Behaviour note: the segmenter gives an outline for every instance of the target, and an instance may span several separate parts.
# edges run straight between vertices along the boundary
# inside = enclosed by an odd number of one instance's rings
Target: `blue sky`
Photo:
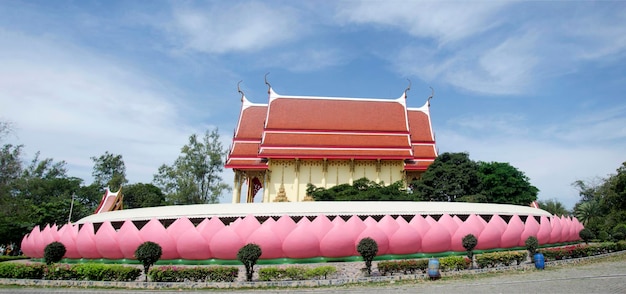
[[[594,181],[615,171],[626,159],[626,1],[607,1],[237,1],[0,1],[0,119],[14,123],[15,131],[7,141],[24,145],[28,160],[39,150],[42,158],[66,161],[70,174],[91,182],[92,156],[100,156],[106,151],[123,156],[130,182],[150,182],[159,165],[173,163],[189,136],[217,126],[228,147],[240,108],[237,81],[251,102],[267,103],[265,72],[276,93],[291,95],[390,98],[399,98],[411,79],[408,106],[421,107],[434,87],[431,114],[439,152],[468,152],[473,160],[508,162],[523,171],[540,190],[540,200],[555,198],[570,208],[580,198],[570,184],[576,180]],[[230,184],[233,175],[229,170],[223,176]]]

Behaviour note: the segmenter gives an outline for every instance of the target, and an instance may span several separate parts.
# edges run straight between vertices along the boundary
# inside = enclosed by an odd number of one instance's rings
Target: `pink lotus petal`
[[[421,248],[422,238],[420,234],[410,225],[404,221],[398,221],[399,227],[395,232],[389,239],[389,247],[388,254],[411,254],[419,252]]]
[[[422,241],[421,247],[422,252],[427,253],[432,253],[449,251],[451,248],[451,237],[449,231],[440,224],[436,222],[430,225],[431,226],[427,233],[423,236]]]
[[[144,241],[144,242],[149,241],[156,243],[160,245],[162,249],[162,254],[161,259],[166,260],[172,259],[176,259],[180,258],[177,251],[176,244],[169,235],[164,227],[158,219],[153,218],[145,225],[139,230],[139,234]]]
[[[283,252],[283,243],[278,235],[273,231],[272,226],[277,224],[269,224],[267,225],[263,225],[249,236],[246,243],[255,243],[261,247],[262,251],[261,259],[268,259],[281,258],[285,256]]]
[[[238,234],[229,227],[225,227],[215,234],[209,243],[210,245],[210,249],[214,257],[220,259],[237,259],[237,253],[245,244]]]
[[[480,250],[500,248],[501,247],[500,242],[501,238],[506,227],[506,222],[497,214],[492,216],[492,217],[478,237],[478,242],[476,248]]]
[[[195,260],[203,260],[211,258],[212,255],[207,240],[197,231],[195,227],[189,228],[187,225],[184,231],[179,234],[176,244],[177,251],[180,257],[184,259]]]
[[[118,237],[118,242],[120,246],[120,249],[124,257],[128,259],[135,259],[135,254],[134,254],[137,249],[144,241],[140,235],[139,231],[132,221],[126,220],[120,228],[117,235]]]
[[[252,233],[261,227],[261,225],[258,220],[254,216],[250,215],[248,215],[239,222],[237,226],[232,228],[240,237],[242,240],[246,240]]]
[[[282,249],[286,257],[291,258],[313,258],[321,255],[320,250],[320,241],[315,233],[310,233],[316,225],[316,220],[322,218],[326,219],[327,222],[321,221],[317,222],[318,228],[324,228],[326,225],[331,226],[330,221],[324,216],[318,216],[315,220],[308,225],[298,226],[286,237],[282,245]]]
[[[517,214],[513,215],[503,233],[501,239],[500,247],[505,248],[518,247],[520,242],[522,233],[523,233],[525,228],[524,224],[519,216]]]
[[[94,228],[92,223],[84,223],[80,229],[76,238],[76,244],[77,250],[82,257],[88,259],[98,259],[103,257],[97,250],[95,240]]]
[[[105,221],[101,226],[96,233],[94,238],[97,250],[102,257],[109,259],[121,259],[124,257],[117,240],[117,234],[115,230],[109,221]]]
[[[465,250],[462,244],[462,240],[465,236],[469,234],[473,234],[478,239],[484,228],[484,220],[479,216],[475,214],[471,214],[452,236],[451,241],[451,250],[456,251],[465,251]]]
[[[539,230],[537,233],[537,238],[538,240],[540,245],[548,244],[550,243],[552,227],[550,222],[546,216],[541,216],[540,221],[540,225]]]
[[[205,219],[198,225],[196,229],[200,234],[207,242],[208,243],[210,243],[215,234],[216,234],[220,231],[225,227],[224,223],[218,218],[214,217],[209,220],[210,219]]]
[[[180,236],[188,230],[190,229],[194,229],[195,231],[195,227],[191,221],[186,217],[183,217],[176,220],[166,229],[171,238],[176,242],[177,242]]]

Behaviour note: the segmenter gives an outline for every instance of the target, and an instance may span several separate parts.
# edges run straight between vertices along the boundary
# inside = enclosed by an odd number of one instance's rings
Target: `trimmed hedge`
[[[183,282],[187,281],[194,282],[231,282],[235,281],[239,273],[239,269],[236,267],[221,266],[201,267],[188,267],[166,266],[159,266],[151,269],[148,274],[151,280],[157,282]]]
[[[274,267],[270,267],[260,268],[258,271],[260,281],[296,280],[317,279],[325,279],[329,276],[335,274],[337,271],[334,266],[321,266],[313,268],[309,268],[301,266],[290,266],[284,268]]]
[[[440,265],[440,270],[443,271],[448,271],[463,270],[467,269],[471,266],[471,262],[468,257],[460,256],[448,256],[439,259]]]
[[[140,276],[141,270],[134,267],[128,267],[120,265],[92,264],[78,264],[74,265],[60,264],[54,264],[50,265],[38,264],[2,263],[0,265],[0,278],[31,279],[64,280],[82,280],[105,281],[134,281]]]
[[[429,259],[408,259],[407,260],[391,261],[382,261],[378,262],[378,269],[381,275],[385,275],[389,274],[392,275],[395,273],[411,274],[418,273],[425,273],[428,267]]]
[[[492,253],[487,253],[481,254],[476,256],[476,263],[479,268],[491,267],[502,266],[510,266],[514,261],[516,265],[520,265],[527,258],[528,254],[527,252],[494,252]]]
[[[10,263],[4,262],[0,264],[0,278],[26,279],[42,279],[44,275],[44,271],[46,267],[44,264],[33,264],[25,263],[27,264],[17,263]]]

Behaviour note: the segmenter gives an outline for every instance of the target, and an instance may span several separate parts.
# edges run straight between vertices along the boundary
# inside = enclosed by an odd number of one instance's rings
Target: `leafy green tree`
[[[592,201],[587,201],[582,203],[576,207],[574,213],[577,219],[584,225],[597,226],[597,222],[599,221],[602,216],[601,211],[601,207],[599,202],[595,200],[590,200]]]
[[[165,196],[159,187],[152,184],[137,183],[129,185],[124,188],[124,208],[126,209],[146,207],[152,207],[165,205]]]
[[[50,264],[59,262],[62,259],[66,252],[66,248],[63,243],[57,242],[53,242],[49,244],[44,248],[44,259],[46,263],[46,264],[51,265]]]
[[[431,201],[447,201],[451,202],[465,196],[479,194],[480,190],[480,176],[478,170],[478,164],[469,159],[469,153],[444,153],[439,155],[422,176],[420,180],[416,182],[413,188],[415,192],[422,200]]]
[[[245,266],[246,274],[246,281],[252,281],[254,270],[254,266],[262,254],[262,251],[259,245],[253,243],[249,243],[244,246],[238,251],[237,255],[237,259]]]
[[[462,240],[462,244],[465,249],[466,249],[467,255],[470,261],[470,267],[473,267],[473,258],[474,254],[473,251],[477,244],[477,238],[472,234],[467,234],[469,235],[464,236]]]
[[[165,205],[165,197],[161,190],[157,187],[152,184],[136,183],[138,184],[132,184],[125,187],[123,192],[124,198],[124,205],[125,209],[137,208],[146,207],[152,207]]]
[[[554,215],[561,216],[566,215],[570,215],[570,213],[564,206],[561,202],[555,199],[549,199],[544,201],[539,199],[538,204],[540,208],[549,212]]]
[[[357,251],[361,255],[365,262],[368,277],[371,274],[372,261],[378,252],[378,245],[376,241],[371,238],[367,237],[360,240],[357,246]]]
[[[378,183],[371,181],[366,178],[361,178],[354,181],[352,185],[348,184],[343,184],[328,188],[319,188],[309,183],[307,186],[307,194],[312,196],[317,201],[409,201],[414,200],[412,195],[407,192],[402,181],[396,182],[390,185],[385,185],[384,182]]]
[[[587,245],[589,241],[595,238],[595,234],[589,229],[588,228],[584,228],[579,232],[579,236]]]
[[[135,256],[137,260],[141,262],[144,268],[145,281],[147,282],[147,278],[149,270],[149,268],[153,265],[161,258],[162,254],[162,248],[159,244],[149,241],[148,241],[139,245],[135,252]]]
[[[101,187],[109,187],[113,191],[117,191],[122,186],[128,182],[126,178],[126,170],[122,155],[118,155],[112,154],[107,151],[104,154],[98,157],[91,157],[94,163],[92,174],[95,183]]]
[[[190,135],[188,144],[182,147],[181,154],[171,166],[165,165],[159,167],[158,172],[154,177],[154,181],[155,185],[162,189],[166,195],[167,200],[173,204],[189,204],[218,203],[222,193],[231,189],[227,184],[223,182],[221,175],[227,150],[222,147],[217,129],[211,131],[207,131],[201,139],[196,134]]]
[[[486,202],[491,203],[522,205],[528,205],[537,199],[538,189],[530,184],[528,177],[522,172],[508,163],[496,162],[479,162],[480,183],[481,183],[480,193],[486,197]]]
[[[534,236],[530,236],[526,239],[525,244],[525,246],[529,253],[529,255],[531,258],[534,263],[534,256],[537,251],[538,247],[539,249],[539,244],[538,239]]]

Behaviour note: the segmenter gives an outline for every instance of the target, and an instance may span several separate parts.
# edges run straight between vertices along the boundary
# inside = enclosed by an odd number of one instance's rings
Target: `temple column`
[[[238,203],[240,203],[241,189],[241,179],[240,181],[241,176],[241,172],[237,170],[235,170],[234,179],[233,195],[232,202],[233,204]]]

